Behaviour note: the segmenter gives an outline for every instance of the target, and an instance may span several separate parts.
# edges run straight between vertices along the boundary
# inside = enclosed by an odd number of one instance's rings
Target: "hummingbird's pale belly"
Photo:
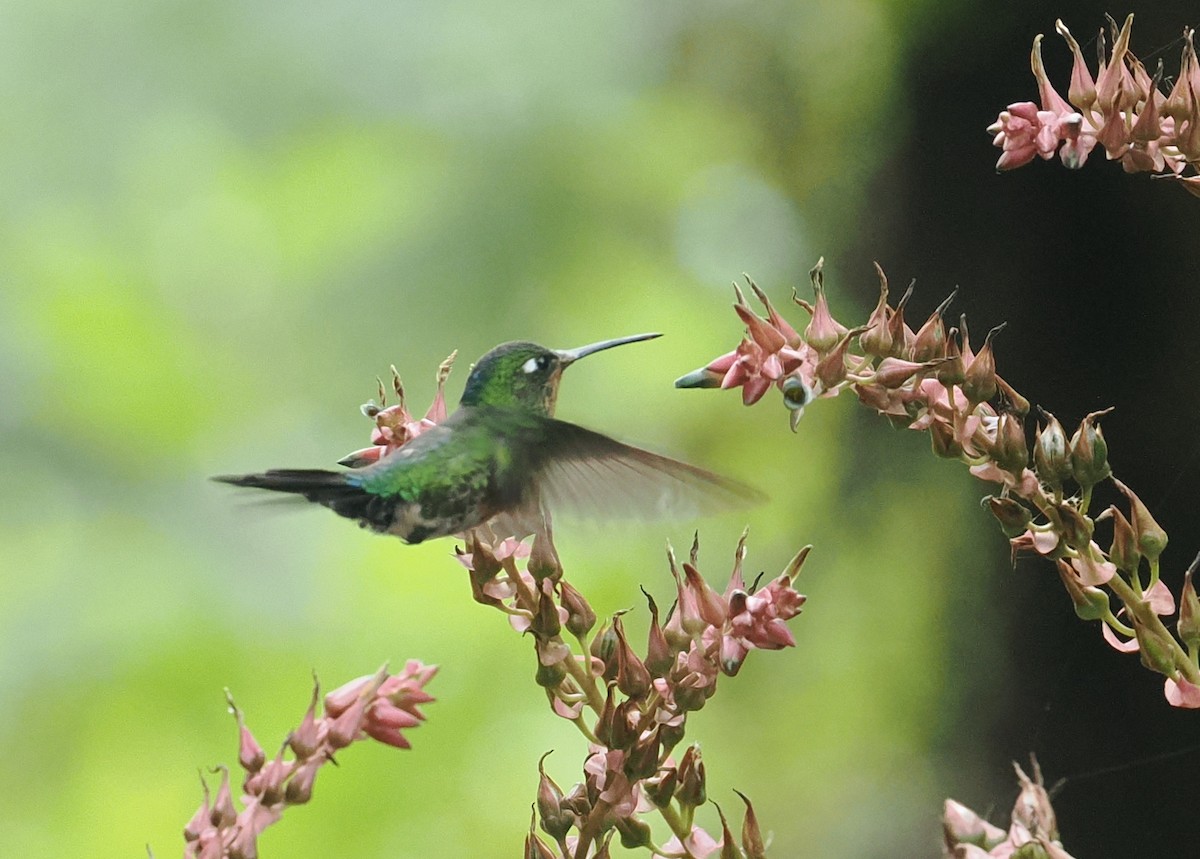
[[[428,518],[422,515],[422,506],[419,502],[397,505],[392,523],[384,532],[398,536],[407,543],[416,544],[430,538],[446,536],[466,531],[481,524],[483,520],[477,515],[465,515]]]

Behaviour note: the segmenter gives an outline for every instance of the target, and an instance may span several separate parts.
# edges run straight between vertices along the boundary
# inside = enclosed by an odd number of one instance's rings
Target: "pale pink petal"
[[[1200,709],[1200,687],[1191,683],[1182,677],[1177,680],[1166,678],[1164,693],[1167,700],[1172,706],[1191,709]]]
[[[1098,561],[1089,553],[1085,555],[1071,560],[1071,565],[1079,575],[1080,582],[1085,586],[1097,586],[1107,583],[1116,573],[1116,568],[1113,563],[1106,561]]]
[[[1175,600],[1170,590],[1160,579],[1142,595],[1156,615],[1169,615],[1175,612]]]
[[[1136,638],[1122,642],[1108,624],[1102,624],[1101,629],[1103,635],[1106,641],[1115,649],[1121,652],[1130,653],[1139,651],[1139,644]]]

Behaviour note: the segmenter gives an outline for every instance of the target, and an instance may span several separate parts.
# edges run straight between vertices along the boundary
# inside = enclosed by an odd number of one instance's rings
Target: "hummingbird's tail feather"
[[[293,494],[329,508],[341,516],[357,520],[377,530],[385,530],[391,523],[394,513],[391,505],[382,504],[380,498],[348,480],[348,474],[314,469],[274,469],[261,473],[214,476],[213,480],[233,485]]]

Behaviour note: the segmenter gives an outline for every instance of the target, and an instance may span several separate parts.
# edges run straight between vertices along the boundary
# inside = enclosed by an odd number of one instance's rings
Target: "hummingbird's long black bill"
[[[564,367],[588,355],[621,345],[653,339],[660,337],[662,333],[646,333],[607,340],[568,350],[555,350]]]

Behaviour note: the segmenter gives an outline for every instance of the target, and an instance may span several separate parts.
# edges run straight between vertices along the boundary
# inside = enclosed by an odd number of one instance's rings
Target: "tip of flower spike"
[[[711,371],[706,368],[700,368],[676,379],[673,386],[680,389],[699,388],[717,388],[721,386],[722,376]]]

